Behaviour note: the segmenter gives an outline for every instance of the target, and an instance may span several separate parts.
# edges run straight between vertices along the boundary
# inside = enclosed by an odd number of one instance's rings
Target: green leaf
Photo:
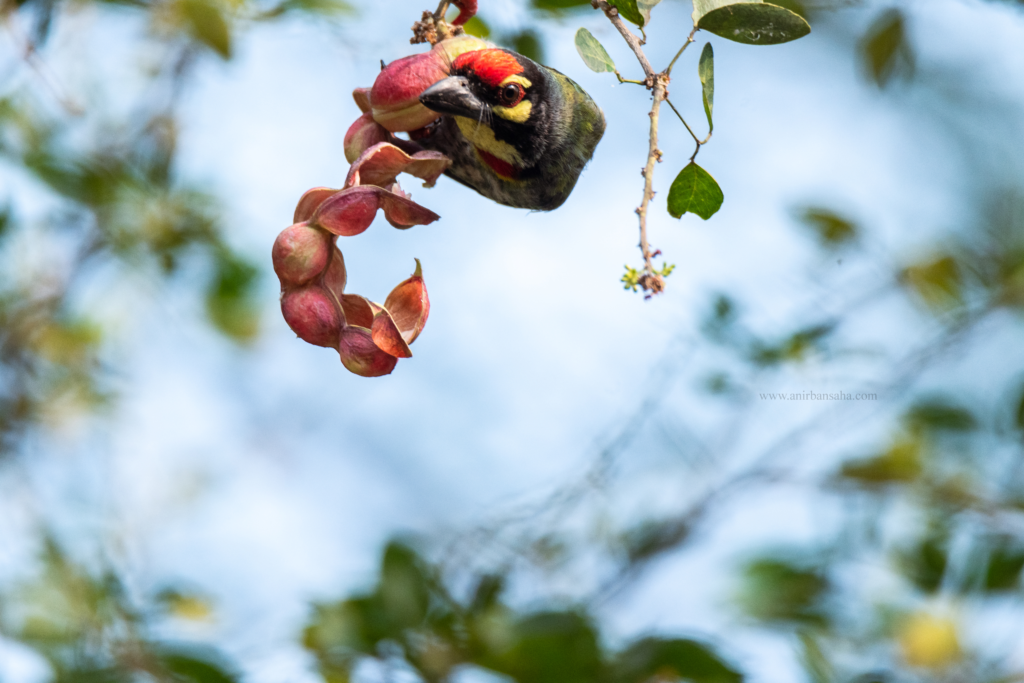
[[[210,320],[220,331],[239,342],[247,342],[253,339],[258,331],[258,309],[254,299],[254,290],[257,283],[258,270],[251,264],[228,252],[218,254],[215,275],[209,286],[206,297],[207,312]]]
[[[660,552],[681,544],[689,535],[691,525],[677,519],[658,521],[646,521],[628,530],[622,537],[622,542],[630,562],[635,562],[652,556]]]
[[[488,38],[491,34],[491,30],[487,23],[482,20],[479,16],[472,16],[463,26],[466,33],[473,36],[481,38]]]
[[[697,26],[701,18],[712,11],[725,6],[739,2],[761,3],[764,0],[693,0],[694,10],[692,14],[693,24]]]
[[[1024,392],[1022,392],[1016,407],[1016,411],[1014,416],[1015,420],[1015,426],[1019,429],[1024,430]]]
[[[858,228],[852,221],[837,214],[828,209],[817,207],[806,207],[798,216],[799,220],[816,232],[823,246],[828,247],[836,247],[851,242],[857,237]]]
[[[12,214],[13,214],[11,205],[8,203],[0,212],[0,237],[1,239],[13,223]]]
[[[536,9],[554,13],[562,13],[568,10],[572,10],[585,7],[592,10],[589,0],[532,0],[532,6]]]
[[[650,22],[650,15],[652,8],[659,4],[661,0],[637,0],[637,7],[644,20],[643,26],[647,26]]]
[[[589,618],[577,611],[536,613],[525,617],[514,626],[514,643],[498,657],[492,660],[481,661],[482,665],[510,676],[516,680],[532,683],[590,683],[601,678],[601,654],[596,632]]]
[[[829,683],[836,679],[834,667],[822,647],[818,639],[807,629],[801,629],[798,634],[802,647],[801,660],[813,683]],[[861,683],[859,678],[857,683]]]
[[[830,588],[828,580],[817,568],[781,558],[768,557],[755,560],[744,567],[744,587],[739,597],[740,604],[751,617],[764,622],[783,622],[822,625],[826,619],[820,603]]]
[[[943,526],[935,526],[913,547],[896,553],[895,561],[901,571],[918,589],[927,594],[935,593],[939,589],[947,568],[949,547],[949,531]]]
[[[418,555],[409,547],[397,542],[392,542],[386,547],[382,562],[379,592],[391,622],[399,629],[417,627],[426,616],[429,599],[429,587],[422,563]]]
[[[226,19],[220,8],[211,0],[183,0],[182,5],[189,32],[199,41],[211,48],[224,59],[230,59],[232,51],[230,30]]]
[[[343,0],[284,0],[276,6],[258,15],[257,18],[261,20],[272,20],[291,13],[304,13],[323,16],[333,16],[353,12],[352,6]]]
[[[713,130],[713,121],[712,117],[714,93],[714,62],[713,49],[711,44],[707,43],[702,52],[699,62],[698,69],[698,73],[703,89],[703,103],[709,125],[709,132]]]
[[[170,651],[163,653],[159,658],[162,665],[174,676],[174,680],[184,683],[235,683],[235,676],[227,672],[223,666],[205,657],[201,657],[189,651]]]
[[[850,461],[843,465],[840,472],[840,477],[856,480],[865,486],[907,483],[916,479],[921,474],[923,467],[924,449],[922,441],[916,438],[908,439],[904,438],[893,444],[886,452],[873,458]]]
[[[786,43],[800,38],[810,33],[811,28],[804,18],[788,9],[766,3],[757,3],[745,2],[732,4],[712,10],[699,19],[698,28],[736,42],[754,45],[770,45]]]
[[[668,209],[671,216],[678,218],[688,212],[694,213],[706,221],[719,210],[724,200],[724,196],[719,186],[712,176],[694,162],[691,161],[678,175],[671,185],[668,200]]]
[[[615,65],[608,53],[595,37],[585,28],[580,28],[575,35],[575,41],[576,49],[587,66],[592,70],[599,73],[615,71]]]
[[[897,75],[912,76],[914,69],[914,54],[906,35],[905,20],[901,11],[894,8],[883,13],[868,30],[860,45],[861,55],[866,68],[873,81],[880,87],[885,87]]]
[[[963,302],[962,283],[959,266],[952,256],[942,256],[934,260],[907,267],[902,274],[902,280],[909,287],[929,306],[938,310],[957,307]]]
[[[536,62],[543,62],[544,58],[543,45],[536,32],[526,29],[506,39],[511,48],[516,52],[531,59]]]
[[[665,639],[650,637],[635,642],[617,657],[613,665],[613,680],[619,683],[639,683],[656,680],[684,680],[696,683],[741,683],[743,675],[731,667],[715,654],[709,646],[690,639]]]
[[[645,25],[645,19],[639,10],[637,0],[608,0],[609,4],[617,8],[621,16],[628,21],[642,27]]]
[[[1024,548],[1014,546],[1011,538],[1000,539],[999,543],[991,552],[986,570],[984,585],[987,592],[1001,592],[1015,590],[1019,583],[1022,571],[1024,571]]]
[[[917,403],[906,415],[906,420],[910,425],[932,430],[963,431],[970,431],[977,428],[977,421],[970,411],[962,407],[941,399],[933,399]]]

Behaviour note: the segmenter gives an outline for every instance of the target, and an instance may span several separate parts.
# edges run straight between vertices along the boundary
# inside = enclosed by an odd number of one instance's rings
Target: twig
[[[695,152],[690,156],[690,161],[693,162],[699,152],[701,147],[709,141],[712,135],[712,131],[710,131],[704,140],[700,140],[693,131],[675,106],[671,102],[667,97],[666,101],[678,117],[693,138],[696,144]]]
[[[682,46],[664,71],[665,75],[669,75],[675,63],[691,43],[694,42],[694,37],[698,29],[695,25],[693,29]]]
[[[631,79],[624,78],[619,71],[615,68],[614,73],[620,83],[628,83],[642,85],[646,86],[647,85],[646,81],[635,80]]]
[[[24,61],[37,76],[42,83],[51,93],[60,106],[71,116],[80,116],[84,114],[83,108],[67,95],[60,85],[56,76],[50,72],[45,62],[39,57],[34,44],[30,39],[20,34],[8,15],[2,20]]]
[[[623,37],[636,56],[642,67],[647,78],[652,81],[656,73],[643,52],[641,40],[634,35],[625,25],[619,16],[617,8],[613,7],[605,0],[591,0],[591,3],[594,8],[602,10]]]
[[[653,101],[650,113],[650,127],[648,159],[643,173],[644,179],[644,191],[641,204],[638,210],[640,238],[639,245],[644,261],[644,273],[638,281],[645,291],[651,291],[654,295],[664,290],[664,278],[655,272],[652,261],[652,255],[647,236],[647,217],[650,200],[654,197],[653,182],[655,162],[661,160],[661,153],[658,147],[658,132],[660,104],[665,99],[667,78],[659,74],[654,76]]]

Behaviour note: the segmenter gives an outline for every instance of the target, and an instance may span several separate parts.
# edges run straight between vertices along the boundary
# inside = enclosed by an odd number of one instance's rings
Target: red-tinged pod
[[[345,181],[345,188],[357,185],[375,185],[387,189],[396,182],[397,176],[401,173],[406,173],[426,181],[428,186],[432,186],[440,175],[451,165],[451,160],[438,151],[421,151],[410,155],[393,144],[386,142],[381,142],[364,150],[358,159],[353,162]]]
[[[341,298],[341,302],[348,324],[360,327],[370,328],[373,324],[374,314],[373,305],[366,298],[359,295],[351,294],[346,294]]]
[[[383,198],[383,206],[386,218],[393,227],[400,229],[405,229],[417,225],[426,225],[439,219],[438,215],[404,196],[385,191],[386,193]]]
[[[342,253],[335,244],[333,251],[327,270],[324,275],[323,284],[340,302],[342,298],[347,281],[347,271]]]
[[[338,349],[342,364],[352,373],[365,377],[376,377],[390,374],[397,363],[398,359],[380,349],[373,341],[371,331],[365,327],[349,326],[342,330],[339,336]]]
[[[322,230],[310,226],[304,222],[292,225],[281,232],[275,241],[272,250],[272,257],[274,269],[283,286],[298,286],[310,282],[327,268],[331,253],[331,236]]]
[[[453,0],[453,4],[460,8],[460,13],[451,23],[458,26],[463,25],[477,13],[477,0]]]
[[[468,51],[488,48],[494,45],[471,36],[463,35],[436,44],[431,51],[394,60],[379,73],[369,95],[369,101],[374,120],[392,132],[417,130],[438,119],[439,115],[419,103],[419,95],[433,84],[449,76],[449,65],[458,55]]]
[[[395,287],[385,301],[384,308],[388,311],[403,339],[408,344],[413,343],[424,327],[429,315],[430,304],[420,262],[416,258],[416,268],[413,275]]]
[[[341,190],[324,187],[317,187],[306,191],[302,196],[299,201],[294,212],[293,223],[297,223],[309,220],[321,203],[323,203],[326,199]]]
[[[281,298],[282,313],[289,327],[302,339],[308,343],[319,346],[337,348],[339,334],[345,322],[342,314],[329,294],[320,285],[310,285],[305,287],[286,291]]]
[[[392,317],[386,309],[378,307],[375,313],[371,327],[372,339],[379,348],[389,354],[398,358],[408,358],[413,356],[410,348]]]
[[[379,73],[370,93],[371,112],[374,120],[391,132],[415,130],[435,121],[440,115],[419,103],[419,95],[428,87],[448,76],[448,68],[440,53],[433,50],[426,53],[412,55],[392,61]]]
[[[341,236],[353,236],[364,232],[371,224],[378,208],[383,208],[388,221],[396,228],[405,229],[415,225],[424,225],[436,221],[440,216],[409,199],[374,185],[358,185],[333,194],[320,205],[309,220],[310,224],[324,229],[333,234]]]
[[[344,150],[347,162],[354,163],[367,150],[380,143],[390,141],[390,135],[386,129],[375,121],[370,113],[364,113],[349,128],[344,139]]]
[[[353,98],[362,113],[366,113],[371,110],[370,99],[370,88],[356,88],[353,92]]]
[[[369,228],[382,202],[381,193],[387,192],[380,188],[372,186],[357,186],[335,193],[322,202],[317,208],[309,222],[339,236],[352,236],[360,234]]]

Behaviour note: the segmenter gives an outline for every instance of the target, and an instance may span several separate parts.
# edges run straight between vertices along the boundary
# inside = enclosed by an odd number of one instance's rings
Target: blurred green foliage
[[[140,21],[139,51],[162,47],[164,60],[157,68],[139,68],[143,86],[117,92],[132,105],[116,109],[92,105],[87,114],[45,72],[46,49],[55,18],[72,9],[72,4],[51,0],[28,0],[0,5],[0,12],[13,40],[23,39],[24,69],[37,77],[0,88],[0,157],[8,174],[25,180],[35,195],[7,194],[0,222],[0,454],[13,452],[19,439],[36,425],[52,426],[108,404],[112,394],[103,357],[112,340],[105,321],[78,294],[98,272],[120,272],[110,287],[131,289],[132,278],[151,275],[168,280],[182,270],[206,269],[210,274],[203,288],[208,316],[214,327],[237,342],[250,342],[259,331],[258,302],[254,299],[260,270],[226,242],[220,200],[176,171],[179,94],[207,54],[230,60],[236,35],[258,21],[269,21],[299,12],[325,17],[352,9],[338,0],[289,0],[275,5],[249,0],[228,3],[217,0],[128,1],[116,3]],[[24,244],[64,253],[72,242],[72,259],[32,265],[17,262]],[[98,2],[102,18],[114,16]],[[18,35],[20,26],[31,27],[25,36]]]
[[[3,593],[0,612],[0,634],[29,646],[44,659],[51,669],[54,681],[62,683],[127,683],[143,678],[164,683],[233,683],[238,679],[222,656],[211,648],[164,640],[155,635],[162,623],[182,616],[162,607],[157,600],[142,606],[129,598],[128,591],[111,566],[93,574],[74,563],[49,535],[44,535],[39,570],[35,577]]]
[[[369,659],[385,670],[410,669],[425,681],[448,681],[461,666],[472,665],[519,680],[537,683],[642,683],[657,676],[703,683],[734,683],[743,678],[706,644],[692,640],[648,637],[635,642],[616,653],[603,646],[596,619],[582,606],[567,609],[517,610],[502,600],[505,581],[500,575],[477,576],[473,587],[462,601],[453,596],[440,569],[431,565],[407,545],[394,541],[384,550],[378,584],[373,591],[336,602],[317,604],[302,641],[315,656],[326,681],[349,681],[355,667]]]
[[[895,78],[909,78],[913,76],[915,68],[915,57],[913,49],[908,39],[905,16],[899,9],[893,8],[883,13],[877,18],[861,41],[861,52],[863,63],[868,74],[879,87],[885,87]]]

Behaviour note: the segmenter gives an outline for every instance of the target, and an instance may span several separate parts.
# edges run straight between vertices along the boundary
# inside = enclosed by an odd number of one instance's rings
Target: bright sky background
[[[28,471],[38,507],[74,542],[103,536],[140,591],[181,580],[216,596],[218,620],[192,634],[215,638],[237,656],[254,682],[317,680],[294,641],[311,599],[339,596],[371,580],[381,545],[393,532],[455,530],[580,477],[601,445],[619,431],[657,380],[666,356],[677,371],[665,409],[711,430],[725,414],[694,386],[715,367],[713,356],[693,350],[710,293],[737,293],[751,325],[779,336],[842,305],[845,281],[853,293],[882,273],[827,261],[792,220],[791,209],[811,201],[847,212],[870,228],[874,246],[909,260],[932,235],[970,219],[961,198],[946,191],[962,173],[957,150],[912,92],[881,93],[863,82],[849,48],[876,11],[853,11],[826,18],[810,37],[786,46],[755,48],[716,39],[716,135],[698,159],[725,190],[724,209],[707,223],[689,214],[678,222],[664,212],[668,186],[693,150],[688,134],[663,108],[662,149],[650,230],[652,243],[676,266],[664,295],[650,302],[621,289],[623,263],[639,264],[635,216],[646,149],[649,98],[643,90],[588,71],[574,50],[571,35],[584,24],[604,43],[626,77],[640,72],[615,32],[596,11],[545,24],[547,63],[577,80],[606,111],[607,135],[567,204],[550,215],[500,207],[443,177],[431,191],[405,181],[417,201],[443,216],[436,224],[396,232],[380,218],[367,233],[340,241],[349,269],[349,290],[379,301],[422,260],[432,308],[425,331],[391,377],[364,380],[345,371],[331,351],[297,341],[278,314],[269,249],[305,189],[341,183],[347,169],[341,139],[358,111],[349,93],[372,82],[380,63],[410,54],[408,27],[425,7],[421,1],[373,2],[334,30],[299,22],[250,31],[230,63],[207,62],[185,102],[182,159],[185,175],[203,180],[228,203],[231,242],[257,259],[264,271],[264,334],[251,350],[241,350],[208,330],[194,297],[176,289],[155,298],[152,282],[103,300],[126,335],[117,352],[121,399],[112,420],[37,442]],[[746,514],[728,518],[698,553],[659,565],[649,579],[605,608],[620,634],[659,630],[720,633],[729,626],[727,562],[757,541],[812,538],[827,531],[830,516],[805,497],[777,496],[745,503]],[[1007,6],[970,0],[906,2],[921,63],[961,63],[965,91],[1024,104],[1024,15]],[[852,391],[885,365],[856,359],[767,375],[762,391]],[[904,303],[889,300],[867,311],[849,338],[882,350],[927,333],[926,320]],[[652,497],[621,504],[642,517],[643,500],[667,509],[693,491],[665,473],[684,472],[680,462],[649,457],[642,440],[624,456]],[[793,663],[779,640],[750,636],[731,654],[756,683],[793,681]],[[666,0],[654,10],[648,53],[656,67],[666,64],[688,31],[690,3]],[[671,94],[696,130],[705,129],[696,66],[704,35],[677,64]],[[14,522],[0,527],[0,569],[11,576],[30,553],[16,497],[1,504]],[[777,432],[817,407],[762,406],[754,412],[760,435]],[[493,25],[518,25],[526,16],[513,0],[481,0],[481,15]],[[0,680],[36,681],[26,659],[9,648],[0,652]],[[990,145],[984,163],[1019,179],[1023,157]],[[113,69],[130,76],[138,61],[114,40],[101,40]],[[984,362],[967,359],[962,378],[984,397]],[[985,353],[1023,355],[994,334]],[[875,419],[852,442],[868,443],[885,433]],[[75,41],[62,25],[58,45],[94,50]],[[117,39],[137,29],[126,22],[110,32]]]

